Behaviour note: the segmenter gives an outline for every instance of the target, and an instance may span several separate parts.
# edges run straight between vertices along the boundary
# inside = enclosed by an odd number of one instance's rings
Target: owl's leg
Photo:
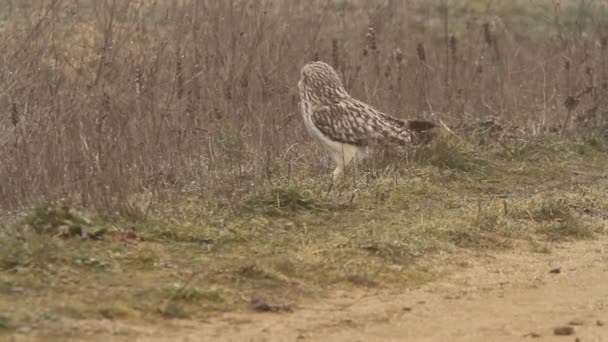
[[[332,177],[335,181],[344,171],[347,166],[356,158],[358,159],[361,158],[361,148],[357,146],[346,144],[342,144],[338,150],[332,150],[332,158],[336,164],[336,167],[332,173]]]
[[[358,151],[355,157],[357,162],[361,162],[368,158],[370,154],[370,147],[368,146],[358,147]]]
[[[332,179],[335,180],[336,180],[343,174],[344,168],[342,165],[338,165],[334,170],[332,173]]]

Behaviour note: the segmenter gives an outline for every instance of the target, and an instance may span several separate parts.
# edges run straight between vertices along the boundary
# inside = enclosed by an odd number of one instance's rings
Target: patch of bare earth
[[[226,313],[207,320],[186,320],[164,321],[158,325],[144,325],[108,320],[82,320],[73,322],[76,333],[72,340],[117,340],[160,341],[195,341],[208,338],[218,341],[283,341],[287,340],[386,341],[396,340],[423,341],[509,341],[540,338],[544,341],[563,341],[562,332],[582,341],[605,341],[608,337],[608,328],[605,324],[608,317],[608,238],[602,236],[593,241],[579,241],[561,244],[549,254],[539,254],[521,248],[498,253],[446,255],[435,256],[429,264],[449,275],[439,280],[408,291],[402,292],[373,289],[356,292],[336,292],[322,300],[301,303],[291,312],[263,312],[247,311]],[[10,337],[15,341],[52,338],[52,333],[47,332],[44,336],[19,333]]]

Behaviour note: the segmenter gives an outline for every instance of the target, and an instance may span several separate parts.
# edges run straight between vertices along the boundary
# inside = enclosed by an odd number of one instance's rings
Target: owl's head
[[[303,100],[313,101],[319,104],[330,104],[338,102],[349,96],[343,86],[340,78],[337,72],[329,65],[320,61],[307,63],[301,70],[301,77],[299,82],[300,94]]]

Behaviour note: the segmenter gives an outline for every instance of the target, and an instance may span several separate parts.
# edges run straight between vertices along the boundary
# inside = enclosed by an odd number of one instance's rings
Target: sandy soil
[[[567,243],[554,248],[550,254],[532,253],[523,248],[497,254],[471,255],[454,263],[454,255],[445,255],[434,262],[436,268],[450,274],[439,280],[403,293],[374,289],[358,293],[339,292],[321,301],[300,304],[290,313],[260,313],[254,312],[228,313],[207,321],[177,321],[154,326],[137,326],[118,321],[75,321],[73,340],[124,341],[294,341],[298,340],[325,341],[511,341],[538,339],[544,341],[608,341],[608,238],[603,237],[599,240]],[[14,341],[45,340],[50,337],[23,333],[13,337]],[[554,327],[569,326],[575,330],[568,336],[555,336]]]

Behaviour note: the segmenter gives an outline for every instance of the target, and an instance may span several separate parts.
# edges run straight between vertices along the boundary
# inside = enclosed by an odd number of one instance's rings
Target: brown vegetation
[[[600,1],[487,3],[480,1],[462,2],[390,1],[194,1],[6,1],[0,9],[2,33],[0,67],[0,207],[11,209],[42,200],[77,197],[79,205],[95,208],[107,214],[119,213],[137,216],[128,197],[136,192],[193,186],[211,193],[249,194],[287,169],[309,176],[318,172],[325,154],[310,153],[309,136],[304,132],[297,108],[296,84],[300,66],[313,59],[329,61],[341,72],[351,93],[396,116],[442,120],[454,129],[489,116],[498,117],[534,136],[552,130],[583,131],[585,136],[606,129],[608,78],[607,44],[608,8]]]
[[[337,0],[245,1],[11,0],[0,3],[0,309],[0,333],[29,328],[73,334],[65,320],[107,319],[149,323],[168,318],[202,318],[223,310],[291,312],[302,298],[322,298],[332,289],[385,288],[402,290],[441,277],[450,266],[466,267],[468,254],[525,247],[536,253],[551,254],[556,244],[576,239],[603,238],[607,230],[608,104],[608,7],[603,1],[357,1]],[[335,183],[329,178],[329,158],[305,131],[298,109],[297,82],[301,65],[319,58],[339,69],[350,93],[394,116],[438,122],[442,130],[419,146],[378,151],[373,158]],[[438,268],[433,258],[447,253],[453,264]]]

